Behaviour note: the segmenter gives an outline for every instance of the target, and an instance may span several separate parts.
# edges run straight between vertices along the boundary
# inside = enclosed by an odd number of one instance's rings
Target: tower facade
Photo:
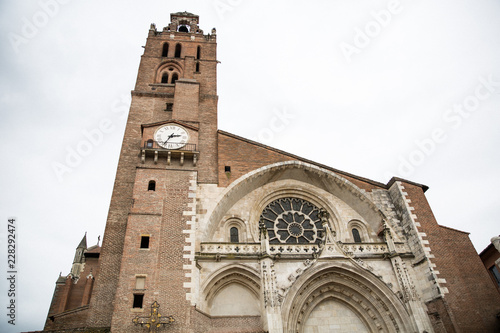
[[[118,331],[126,331],[132,323],[130,316],[131,306],[134,314],[140,315],[155,300],[181,323],[188,320],[189,301],[186,297],[186,286],[190,281],[188,274],[194,263],[185,250],[195,245],[188,232],[194,226],[196,183],[217,183],[217,156],[216,151],[217,119],[216,70],[216,39],[215,30],[205,35],[198,25],[198,16],[185,12],[171,15],[171,23],[159,32],[153,24],[150,29],[132,98],[131,107],[124,138],[102,250],[103,273],[96,285],[96,296],[91,302],[92,311],[89,319],[93,326],[110,327]],[[148,247],[137,246],[146,238],[150,238]],[[110,300],[127,300],[110,307]],[[137,287],[138,280],[143,280],[143,289]]]
[[[151,26],[140,66],[125,133],[102,247],[86,248],[86,242],[79,244],[70,279],[60,277],[45,327],[46,331],[141,332],[152,330],[175,332],[311,332],[335,330],[341,332],[481,332],[494,329],[498,325],[495,316],[500,310],[500,297],[492,286],[466,233],[438,225],[425,198],[426,186],[398,178],[384,184],[328,167],[217,129],[216,48],[216,31],[206,34],[200,29],[198,15],[183,12],[171,14],[171,23],[161,30]],[[76,272],[88,274],[86,296],[68,306],[67,300],[79,298],[70,291]],[[98,258],[98,267],[87,273],[92,258]],[[472,291],[469,281],[475,281]]]

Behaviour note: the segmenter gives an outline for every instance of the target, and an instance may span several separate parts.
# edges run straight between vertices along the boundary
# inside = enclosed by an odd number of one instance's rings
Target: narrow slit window
[[[178,75],[179,74],[175,73],[172,75],[172,79],[171,83],[174,84],[178,79]]]
[[[143,306],[143,304],[144,294],[134,294],[133,301],[133,308],[142,308]]]
[[[231,227],[230,230],[230,242],[233,243],[239,243],[239,233],[238,228],[234,227]]]
[[[197,50],[196,59],[200,59],[201,55],[201,47],[199,46],[198,45]]]
[[[148,186],[148,191],[155,191],[156,183],[154,180],[150,180],[152,181],[149,181]]]
[[[162,57],[168,57],[169,44],[168,43],[164,43],[163,46],[162,53]]]
[[[176,44],[175,51],[175,58],[180,58],[181,56],[181,52],[182,48],[181,44]]]
[[[353,228],[352,231],[353,238],[355,243],[361,243],[361,239],[359,231],[355,228]]]
[[[141,236],[140,248],[143,249],[148,249],[149,247],[149,243],[150,237],[148,236]]]
[[[168,83],[168,79],[169,79],[168,73],[163,73],[161,81],[161,83]]]
[[[200,64],[198,61],[196,64],[196,69],[195,70],[196,72],[200,72]]]

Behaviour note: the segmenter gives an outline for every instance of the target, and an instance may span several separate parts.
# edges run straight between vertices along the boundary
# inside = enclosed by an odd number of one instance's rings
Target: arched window
[[[201,47],[199,46],[198,45],[197,50],[196,59],[200,59],[201,55]]]
[[[169,44],[168,43],[165,43],[163,44],[162,57],[168,57]]]
[[[161,84],[162,83],[168,83],[168,73],[166,72],[162,74]]]
[[[153,148],[153,141],[154,140],[150,139],[146,142],[146,147],[149,148]]]
[[[196,64],[196,70],[194,71],[199,72],[200,72],[200,64],[198,61]]]
[[[179,44],[176,44],[175,51],[175,56],[176,58],[180,58],[181,56],[181,44],[177,43]]]
[[[178,75],[179,74],[175,73],[172,75],[172,79],[171,84],[173,84],[177,81],[175,80],[178,80]]]
[[[230,242],[233,243],[238,243],[239,241],[239,233],[238,228],[234,227],[231,227],[230,230]]]
[[[155,191],[156,183],[154,180],[150,180],[152,181],[149,181],[148,187],[148,191]]]
[[[178,29],[179,32],[189,32],[189,29],[187,25],[180,25]]]
[[[352,231],[353,238],[355,243],[359,243],[363,242],[361,240],[360,234],[358,230],[359,229],[353,228]]]

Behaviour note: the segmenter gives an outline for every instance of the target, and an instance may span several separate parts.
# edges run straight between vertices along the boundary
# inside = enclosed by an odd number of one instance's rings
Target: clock
[[[154,139],[158,144],[161,147],[168,149],[179,149],[185,146],[189,138],[187,131],[183,128],[179,126],[175,125],[167,125],[161,127],[157,129],[154,135]]]

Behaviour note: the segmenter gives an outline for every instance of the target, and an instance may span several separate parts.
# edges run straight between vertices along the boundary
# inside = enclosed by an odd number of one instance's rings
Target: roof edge
[[[397,181],[405,182],[418,187],[421,187],[424,193],[430,188],[426,185],[418,183],[401,178],[397,177],[392,177],[388,183],[387,182],[387,187],[389,188]]]
[[[470,232],[468,232],[460,230],[445,226],[441,225],[438,224],[439,227],[443,228],[457,232],[464,233],[462,234],[470,235]]]
[[[143,124],[141,124],[141,129],[147,128],[148,127],[152,127],[164,124],[170,123],[174,123],[191,129],[197,131],[199,131],[199,128],[181,121],[173,119],[169,120],[167,120],[158,122]],[[195,123],[197,122],[192,122]]]

